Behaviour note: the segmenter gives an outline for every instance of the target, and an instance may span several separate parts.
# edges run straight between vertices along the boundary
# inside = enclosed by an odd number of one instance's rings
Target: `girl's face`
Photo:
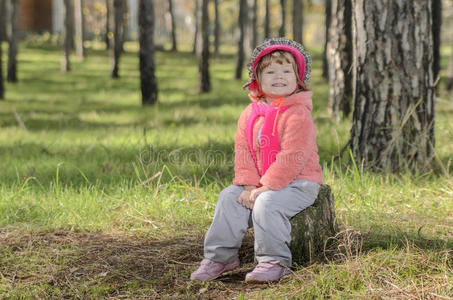
[[[260,78],[260,82],[261,90],[266,94],[270,96],[286,96],[292,94],[296,90],[297,86],[297,78],[291,63],[283,62],[282,64],[272,61],[269,66],[263,69]]]

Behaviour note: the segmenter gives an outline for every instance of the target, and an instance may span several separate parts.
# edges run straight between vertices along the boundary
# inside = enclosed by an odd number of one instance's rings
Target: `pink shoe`
[[[228,271],[231,271],[239,266],[239,259],[227,264],[218,263],[206,258],[201,261],[200,266],[196,271],[192,273],[190,277],[192,281],[198,280],[199,281],[208,281],[213,280],[217,278],[222,274]]]
[[[287,268],[280,265],[278,261],[274,260],[276,261],[264,262],[260,263],[256,266],[252,272],[246,274],[245,283],[266,283],[280,280],[282,278],[291,274],[291,271]]]

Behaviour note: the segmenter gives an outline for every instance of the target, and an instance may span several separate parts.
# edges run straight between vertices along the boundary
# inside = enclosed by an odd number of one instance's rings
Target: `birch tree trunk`
[[[7,32],[9,48],[8,53],[7,81],[14,83],[18,81],[17,76],[17,61],[18,45],[17,30],[18,26],[19,6],[19,0],[8,0],[8,5],[7,12],[9,16],[9,19],[7,23]]]
[[[113,59],[111,77],[114,78],[119,78],[119,64],[120,58],[122,51],[122,35],[124,16],[124,11],[123,0],[114,0],[114,40]]]
[[[269,1],[271,0],[266,0],[265,3],[265,20],[264,24],[265,32],[264,31],[265,38],[270,38],[271,33],[270,26],[270,5]]]
[[[392,171],[403,170],[407,168],[425,170],[430,168],[433,156],[434,140],[434,99],[433,76],[432,1],[390,0],[367,1],[363,0],[353,0],[353,17],[354,77],[353,98],[355,103],[351,133],[351,148],[357,164],[363,165],[365,169]]]
[[[76,53],[77,57],[81,60],[83,60],[85,55],[85,50],[83,42],[83,33],[84,29],[83,18],[83,0],[74,0],[75,25],[75,33],[76,49]]]
[[[329,64],[329,96],[328,109],[331,116],[338,119],[341,111],[346,118],[349,114],[351,109],[352,85],[352,74],[351,70],[352,62],[352,37],[351,18],[352,20],[351,0],[331,0],[332,15],[329,33],[329,42],[327,46],[327,57]]]
[[[172,46],[171,50],[173,51],[177,51],[177,47],[176,32],[176,27],[173,4],[173,0],[168,0],[169,11],[171,19],[171,32],[172,42]]]
[[[297,42],[303,44],[303,26],[304,12],[303,1],[301,0],[293,0],[293,39]]]
[[[142,106],[157,104],[158,89],[155,74],[154,47],[154,2],[153,0],[140,0],[139,3],[138,15],[139,29],[139,43],[140,47],[139,51],[140,79],[142,98]]]
[[[284,37],[286,33],[286,0],[280,0],[281,12],[281,24],[279,30],[279,35],[280,37]]]
[[[245,25],[246,20],[247,16],[247,0],[239,0],[239,10],[238,27],[240,32],[238,44],[238,49],[236,69],[235,75],[235,79],[241,79],[242,77],[242,71],[245,59],[244,47]]]
[[[322,74],[323,78],[328,79],[329,69],[329,63],[327,57],[327,50],[330,37],[329,31],[330,29],[332,11],[331,8],[331,0],[325,0],[325,37],[323,53],[323,67]]]
[[[197,0],[202,11],[198,13],[199,17],[199,33],[197,51],[198,55],[199,73],[199,93],[210,92],[211,88],[209,69],[209,25],[208,4],[209,0]]]

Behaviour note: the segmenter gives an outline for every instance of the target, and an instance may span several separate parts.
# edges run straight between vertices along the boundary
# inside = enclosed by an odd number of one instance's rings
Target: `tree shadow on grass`
[[[18,290],[22,287],[35,288],[39,293],[33,296],[48,298],[62,297],[69,298],[90,298],[94,296],[122,298],[139,297],[167,299],[217,299],[236,298],[241,293],[257,290],[263,288],[259,286],[248,286],[243,283],[245,274],[253,265],[243,259],[243,265],[238,269],[228,273],[217,280],[209,283],[190,282],[190,275],[197,267],[202,257],[202,238],[187,236],[183,238],[172,238],[160,240],[150,240],[125,234],[83,233],[60,231],[53,231],[33,233],[27,232],[0,232],[0,244],[2,248],[0,258],[0,271],[3,276],[3,280]],[[247,251],[253,243],[249,236],[243,244],[247,244],[243,251]]]

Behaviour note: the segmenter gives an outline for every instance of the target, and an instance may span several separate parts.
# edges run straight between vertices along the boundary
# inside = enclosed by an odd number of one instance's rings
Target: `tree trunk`
[[[251,18],[250,22],[251,32],[250,30],[251,36],[250,42],[251,42],[250,48],[253,50],[257,45],[258,38],[257,27],[257,11],[258,5],[257,0],[252,0],[252,5],[250,5]]]
[[[61,66],[61,71],[64,72],[69,72],[71,69],[70,57],[71,47],[71,37],[74,35],[71,33],[73,29],[72,19],[71,17],[72,11],[72,7],[71,0],[64,0],[64,5],[65,13],[63,33],[64,47],[63,45],[64,50],[63,55]]]
[[[432,20],[433,42],[433,77],[436,82],[439,75],[440,67],[440,52],[441,36],[442,14],[442,0],[432,0]]]
[[[9,0],[0,0],[0,41],[7,41],[6,27],[7,17],[7,9],[6,2]]]
[[[279,30],[279,35],[280,37],[284,37],[286,34],[286,0],[280,0],[281,12],[281,24]]]
[[[432,12],[431,1],[381,1],[353,0],[353,20],[354,74],[353,101],[355,105],[351,133],[351,146],[354,158],[357,163],[367,169],[393,171],[403,170],[407,168],[425,171],[431,167],[434,147],[434,100],[432,63],[433,59],[432,24]]]
[[[119,78],[119,64],[120,58],[122,51],[122,34],[123,26],[124,8],[123,4],[124,4],[123,0],[114,0],[114,40],[113,59],[111,77],[114,78]]]
[[[325,0],[325,37],[323,53],[323,67],[322,74],[323,78],[327,79],[328,81],[329,67],[329,63],[327,57],[327,49],[330,37],[329,31],[330,29],[332,11],[331,6],[331,0]]]
[[[75,24],[75,31],[76,49],[76,53],[77,57],[81,60],[83,60],[85,55],[85,50],[83,42],[83,33],[84,29],[83,18],[83,0],[75,0],[74,2]]]
[[[154,1],[146,0],[140,0],[139,3],[138,17],[139,27],[139,40],[140,48],[139,52],[140,68],[140,75],[142,99],[142,106],[151,105],[157,103],[158,90],[155,75],[154,46],[153,33],[154,35]]]
[[[195,19],[195,30],[193,46],[193,54],[196,54],[197,52],[198,43],[199,29],[199,9],[200,11],[199,4],[199,0],[195,0],[194,21]]]
[[[447,91],[452,91],[453,89],[453,52],[450,56],[450,60],[448,69],[447,73],[447,77],[446,86]],[[453,45],[452,46],[453,48]]]
[[[346,118],[349,114],[351,109],[352,85],[352,74],[351,70],[352,60],[352,35],[351,20],[352,22],[351,0],[331,0],[332,17],[330,29],[329,43],[327,47],[328,51],[329,73],[329,100],[328,107],[330,115],[338,119],[341,111]]]
[[[18,50],[17,31],[18,27],[19,5],[19,0],[9,0],[8,7],[7,11],[9,15],[9,22],[7,22],[7,31],[9,47],[8,58],[7,81],[14,83],[18,81],[17,76],[17,56]]]
[[[293,0],[293,39],[297,42],[303,44],[303,18],[304,12],[303,1],[301,0]]]
[[[201,12],[199,14],[199,31],[200,35],[198,38],[198,42],[199,44],[197,48],[198,55],[199,73],[199,93],[210,92],[211,88],[209,69],[209,25],[208,4],[209,0],[196,0],[200,1],[199,6],[201,8]]]
[[[220,39],[220,22],[219,9],[219,5],[218,1],[220,0],[214,0],[215,19],[214,36],[214,51],[215,55],[218,55],[219,53]]]
[[[238,46],[237,63],[236,66],[235,79],[241,79],[242,77],[242,71],[244,63],[245,58],[244,47],[245,25],[247,14],[247,0],[238,0],[240,1],[239,6],[239,14],[238,23],[240,33],[239,37]]]
[[[3,64],[2,59],[3,55],[2,46],[2,42],[0,39],[0,100],[3,99],[4,99],[4,92],[5,92],[4,88],[3,71]],[[1,14],[1,10],[0,12]]]
[[[265,3],[265,23],[264,21],[265,29],[265,34],[264,32],[265,38],[270,38],[271,33],[270,30],[270,5],[269,1],[271,0],[266,0]]]
[[[105,30],[106,28],[105,38],[106,50],[111,49],[112,44],[111,42],[111,38],[113,34],[111,28],[112,27],[111,24],[112,8],[111,1],[113,0],[105,0],[106,10],[106,25]]]
[[[123,53],[125,52],[124,48],[124,44],[127,39],[128,35],[129,14],[129,4],[128,0],[123,0],[123,11],[122,18],[123,16],[121,31],[121,37],[120,41],[121,45],[121,53]]]
[[[171,50],[173,51],[177,51],[177,47],[176,32],[176,27],[173,4],[173,0],[168,0],[169,11],[171,19],[171,32],[172,42],[172,46]]]
[[[338,230],[336,219],[334,204],[334,197],[328,185],[321,185],[318,196],[313,205],[309,207],[292,218],[290,222],[292,227],[291,234],[292,239],[290,245],[293,261],[299,264],[311,264],[317,260],[322,260],[324,257],[324,248],[327,243],[329,238],[335,236]]]

